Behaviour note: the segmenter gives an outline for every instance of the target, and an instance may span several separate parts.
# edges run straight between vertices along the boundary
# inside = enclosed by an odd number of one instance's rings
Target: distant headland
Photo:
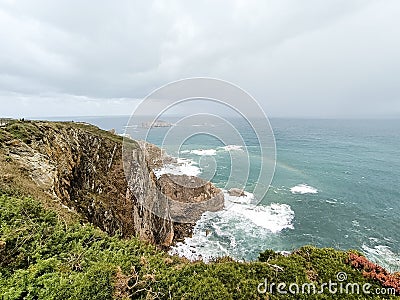
[[[161,121],[162,120],[158,121],[153,121],[143,122],[142,125],[143,128],[147,128],[160,127],[169,127],[173,126],[173,124],[165,121]]]

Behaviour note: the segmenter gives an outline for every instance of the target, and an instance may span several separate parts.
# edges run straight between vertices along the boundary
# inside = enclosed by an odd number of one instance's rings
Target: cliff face
[[[170,211],[166,209],[158,210],[165,214],[160,217],[151,212],[152,207],[158,211],[156,205],[164,205],[163,182],[158,180],[152,171],[154,160],[150,160],[148,153],[143,153],[137,142],[131,141],[128,145],[131,158],[128,165],[123,166],[122,153],[122,138],[87,124],[39,122],[15,122],[2,127],[0,134],[0,141],[3,145],[2,152],[13,161],[17,163],[36,184],[39,189],[43,190],[71,210],[75,210],[86,219],[111,235],[118,234],[125,237],[136,235],[153,243],[163,246],[169,246],[177,239],[181,239],[185,236],[190,235],[193,224],[175,224],[169,216]],[[205,188],[208,194],[222,195],[220,190],[207,184]],[[179,201],[189,201],[193,194],[188,188]],[[218,196],[217,206],[222,208],[223,198]],[[168,193],[175,194],[169,184]],[[196,190],[195,194],[201,194],[200,190]],[[152,146],[153,152],[158,148]]]

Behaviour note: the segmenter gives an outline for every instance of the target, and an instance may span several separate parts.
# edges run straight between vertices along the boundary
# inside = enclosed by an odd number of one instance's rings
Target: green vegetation
[[[78,128],[84,131],[90,132],[91,133],[97,136],[109,139],[113,141],[120,142],[122,142],[123,138],[124,137],[118,136],[120,135],[112,134],[111,132],[100,129],[97,127],[93,125],[87,123],[75,122],[58,122],[52,124],[56,124],[61,128],[69,128],[67,127],[74,128]]]
[[[14,139],[18,139],[28,144],[31,143],[32,139],[35,138],[39,139],[43,137],[43,134],[40,129],[34,122],[28,121],[14,121],[16,120],[9,122],[5,127],[2,133],[6,132],[11,134]]]
[[[39,140],[44,137],[44,132],[51,128],[56,131],[67,130],[73,128],[88,132],[100,137],[103,137],[113,141],[122,142],[123,138],[121,136],[102,130],[95,126],[90,124],[77,122],[58,122],[36,121],[24,120],[26,121],[14,120],[10,120],[7,124],[0,128],[0,142],[12,139],[17,139],[22,141],[28,144],[34,139]]]
[[[375,281],[365,279],[360,272],[347,265],[348,253],[329,249],[319,249],[309,246],[303,247],[290,256],[284,256],[268,250],[260,255],[259,262],[236,262],[228,258],[222,258],[208,264],[201,262],[191,263],[183,259],[172,257],[150,245],[134,237],[128,240],[123,240],[117,237],[111,237],[91,225],[78,223],[67,224],[54,213],[46,210],[34,199],[14,196],[0,191],[0,298],[5,299],[131,299],[265,299],[267,295],[258,293],[257,286],[265,281],[303,284],[313,282],[319,287],[322,282],[335,281],[337,272],[346,272],[349,282],[364,283],[370,282],[373,286],[372,290],[381,286]],[[273,293],[268,295],[270,299],[364,299],[369,297],[363,294],[335,295],[327,293],[320,295],[281,295]],[[370,299],[382,299],[377,296],[370,296]]]
[[[29,198],[20,199],[3,194],[0,198],[0,229],[0,264],[0,294],[6,299],[110,299],[114,292],[114,278],[118,271],[129,273],[134,270],[142,277],[153,272],[151,268],[161,269],[166,266],[163,260],[164,254],[156,250],[155,247],[142,242],[135,238],[128,241],[109,236],[90,225],[74,224],[70,226],[60,221],[54,213],[45,211],[37,202]],[[147,261],[152,264],[147,266],[140,261]],[[144,282],[142,288],[146,286]]]

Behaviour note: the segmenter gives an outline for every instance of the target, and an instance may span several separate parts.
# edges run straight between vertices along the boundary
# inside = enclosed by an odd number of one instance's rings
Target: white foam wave
[[[212,156],[216,155],[217,151],[214,149],[200,149],[196,150],[189,151],[191,152],[189,153],[194,154],[200,156]]]
[[[256,225],[267,229],[273,233],[277,233],[281,231],[286,228],[293,228],[292,221],[294,217],[294,214],[289,205],[274,203],[268,206],[240,207],[238,205],[234,205],[234,209],[237,213],[241,214],[245,217],[252,221]]]
[[[317,189],[306,184],[300,184],[291,188],[290,190],[292,194],[317,194],[318,192],[318,190]]]
[[[157,169],[153,171],[157,178],[164,174],[180,175],[197,176],[201,173],[201,169],[197,166],[195,162],[189,159],[182,158],[178,158],[176,163],[173,163],[165,165],[161,168]]]
[[[375,262],[384,267],[389,271],[392,272],[400,272],[400,252],[399,254],[395,254],[390,248],[390,247],[383,245],[377,245],[373,247],[369,247],[364,244],[362,247],[366,255],[371,261]]]
[[[255,199],[253,194],[245,192],[246,196],[242,197],[237,197],[231,196],[224,192],[225,198],[225,206],[228,211],[236,215],[239,215],[247,219],[258,226],[268,230],[273,233],[277,233],[286,228],[293,228],[292,222],[294,217],[294,213],[291,209],[289,205],[273,203],[267,206],[251,204],[251,202]]]
[[[331,200],[326,200],[325,202],[329,204],[336,204],[337,202],[337,200],[335,199]]]
[[[186,238],[184,242],[179,242],[174,246],[170,248],[169,255],[177,255],[181,257],[185,257],[191,261],[201,260],[207,262],[216,257],[226,256],[230,254],[228,249],[223,246],[221,242],[210,240],[208,235],[204,232],[202,233],[194,233],[192,238]]]
[[[228,191],[224,190],[224,198],[226,203],[224,204],[234,203],[249,204],[255,199],[254,194],[244,191],[245,196],[239,196],[241,197],[229,195]]]
[[[226,151],[243,151],[243,147],[240,145],[227,145],[223,147],[220,147],[220,149],[222,149]]]
[[[243,197],[237,197],[229,196],[225,190],[225,209],[218,212],[206,212],[196,224],[192,237],[186,238],[183,243],[179,243],[170,249],[169,254],[183,256],[191,260],[202,260],[207,262],[214,257],[228,255],[235,258],[235,253],[242,253],[247,249],[242,249],[246,244],[246,240],[258,240],[278,233],[287,228],[293,228],[294,213],[289,205],[273,203],[267,206],[257,206],[250,203],[254,198],[254,194],[248,193]],[[236,198],[244,198],[239,200]]]
[[[179,152],[186,155],[188,153],[200,156],[215,156],[217,153],[217,151],[243,151],[243,146],[239,145],[225,145],[227,146],[219,147],[216,149],[203,149],[183,150]]]

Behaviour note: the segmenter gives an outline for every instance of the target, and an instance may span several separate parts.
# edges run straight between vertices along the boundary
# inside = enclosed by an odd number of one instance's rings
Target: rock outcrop
[[[162,194],[166,196],[170,200],[169,207],[170,215],[176,220],[180,220],[181,222],[175,223],[174,232],[176,241],[182,241],[186,236],[191,236],[193,227],[197,221],[205,211],[218,211],[224,208],[224,198],[222,190],[216,188],[213,184],[198,177],[192,176],[163,174],[158,180]]]
[[[247,195],[245,193],[244,190],[237,188],[231,188],[228,192],[228,193],[230,196],[239,197],[243,197]]]
[[[162,161],[157,156],[165,156],[162,150],[148,143],[149,152],[143,151],[138,142],[132,140],[124,144],[128,151],[123,151],[123,143],[121,137],[88,124],[40,122],[15,122],[2,128],[4,151],[26,171],[39,188],[45,191],[71,210],[75,210],[86,219],[111,235],[118,234],[125,237],[135,235],[155,244],[166,247],[191,234],[193,223],[204,211],[221,209],[223,205],[223,197],[221,191],[208,182],[202,181],[198,178],[181,178],[164,175],[158,180],[151,169],[162,166]],[[177,213],[170,205],[176,201],[183,203],[198,203],[204,201],[204,205],[200,206],[191,211],[178,211],[183,215],[190,214],[194,217],[186,224],[177,223],[171,216]],[[189,185],[180,186],[176,183],[190,179],[202,184],[194,189]],[[123,159],[122,153],[131,156]]]

